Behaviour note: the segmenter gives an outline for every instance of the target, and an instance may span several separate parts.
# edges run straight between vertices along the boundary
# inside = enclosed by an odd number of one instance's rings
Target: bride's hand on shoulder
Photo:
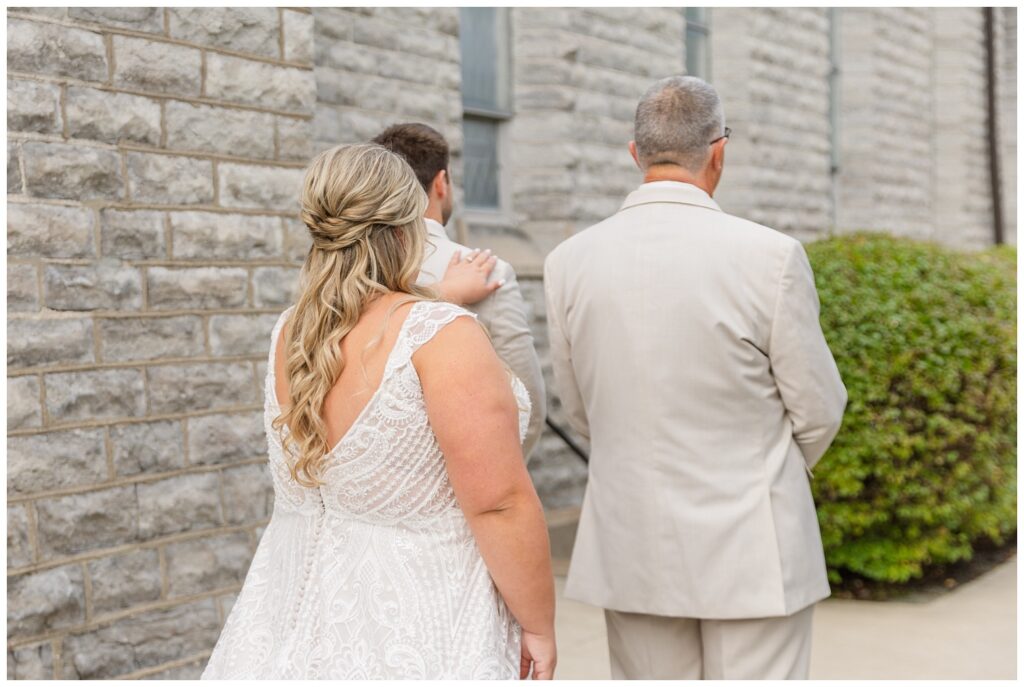
[[[530,672],[531,664],[533,668],[532,680],[549,680],[553,679],[557,656],[554,632],[547,634],[537,634],[523,630],[521,644],[521,660],[520,679],[526,679]]]
[[[488,250],[483,251],[473,250],[463,259],[459,250],[454,254],[438,287],[442,299],[461,305],[473,304],[485,298],[503,285],[505,280],[487,282],[497,262],[497,258]]]

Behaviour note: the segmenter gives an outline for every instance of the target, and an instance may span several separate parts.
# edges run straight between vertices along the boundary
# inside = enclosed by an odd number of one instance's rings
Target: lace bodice
[[[448,480],[444,459],[429,423],[417,372],[412,362],[413,353],[456,317],[475,315],[453,304],[424,301],[412,305],[388,356],[380,384],[346,434],[332,447],[325,460],[319,488],[304,487],[292,480],[287,456],[271,423],[280,412],[275,394],[274,353],[281,328],[293,308],[284,311],[273,329],[265,385],[265,425],[275,497],[274,514],[260,542],[244,584],[202,678],[441,678],[518,677],[520,630],[490,578]],[[520,408],[520,438],[524,438],[531,408],[523,383],[513,376],[511,384]]]

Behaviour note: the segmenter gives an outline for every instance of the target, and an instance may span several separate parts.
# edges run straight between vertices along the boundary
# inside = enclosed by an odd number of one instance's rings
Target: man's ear
[[[723,139],[712,145],[711,160],[712,169],[720,173],[724,165],[724,152],[728,139]]]
[[[431,183],[432,195],[439,199],[443,199],[448,195],[447,174],[447,170],[440,170],[433,179]]]
[[[636,147],[635,141],[631,140],[628,145],[629,151],[637,167],[642,171],[643,169],[639,159]]]

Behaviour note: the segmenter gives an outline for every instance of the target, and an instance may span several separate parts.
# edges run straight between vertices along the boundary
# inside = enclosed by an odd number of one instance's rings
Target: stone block
[[[73,19],[143,32],[162,33],[164,28],[163,9],[158,7],[73,7],[68,9],[68,16]]]
[[[60,111],[60,88],[57,84],[17,79],[8,79],[7,92],[7,131],[20,131],[47,134],[60,134],[62,130],[62,123]]]
[[[318,42],[315,47],[318,78],[322,76],[343,79],[344,75],[339,72],[377,75],[378,69],[379,53],[348,41],[337,40]],[[325,67],[331,68],[331,71],[318,72]]]
[[[8,494],[21,495],[75,486],[100,483],[107,479],[107,472],[103,431],[99,428],[52,432],[45,434],[7,437],[7,474]]]
[[[7,206],[7,239],[8,255],[12,257],[85,258],[95,256],[94,233],[94,212],[89,208],[22,203],[12,203]]]
[[[280,57],[278,11],[273,7],[174,7],[169,9],[169,30],[172,37],[207,46],[214,46],[234,51],[251,53],[267,57]]]
[[[208,97],[278,110],[312,113],[316,103],[316,86],[312,70],[274,65],[216,53],[207,53],[206,93]]]
[[[204,354],[203,327],[201,317],[189,316],[104,318],[98,321],[103,361],[147,360],[170,357],[194,357]]]
[[[37,501],[39,550],[44,559],[128,543],[136,539],[137,531],[138,511],[134,484],[74,494]]]
[[[182,422],[177,420],[125,424],[112,426],[109,431],[115,473],[119,476],[128,476],[143,473],[155,473],[184,468],[184,434]]]
[[[285,257],[290,260],[299,262],[303,262],[312,244],[312,242],[309,231],[304,222],[297,219],[286,218],[282,218],[282,222],[284,229],[284,245]]]
[[[207,651],[214,645],[219,635],[219,626],[214,599],[203,599],[169,608],[148,611],[125,618],[87,633],[68,637],[64,643],[65,676],[69,671],[81,679],[101,679],[110,678],[177,660],[183,657]]]
[[[150,306],[159,309],[182,308],[223,308],[238,307],[244,305],[247,299],[247,272],[244,268],[232,267],[210,267],[178,268],[152,267],[148,270],[148,293]]]
[[[74,564],[8,578],[7,591],[7,633],[9,639],[19,636],[28,636],[84,622],[85,612],[83,575],[80,564]]]
[[[92,610],[94,614],[99,615],[119,610],[143,603],[158,600],[161,594],[161,576],[158,550],[154,548],[144,548],[125,553],[93,560],[87,563],[92,589]]]
[[[167,563],[168,593],[170,597],[201,593],[242,584],[253,556],[248,534],[244,532],[233,532],[225,534],[187,540],[169,544],[164,548]]]
[[[68,86],[65,106],[69,135],[73,138],[92,139],[114,144],[124,142],[155,146],[160,145],[161,131],[161,109],[158,101],[141,96],[103,91],[86,87]]]
[[[224,469],[221,474],[225,517],[228,524],[234,525],[255,523],[269,518],[273,509],[273,487],[266,462]]]
[[[7,377],[7,430],[37,427],[41,426],[41,414],[39,378],[34,376]]]
[[[8,650],[7,659],[7,680],[48,680],[53,678],[52,645],[47,641],[42,643],[20,647]]]
[[[175,365],[161,365],[148,368],[151,411],[155,413],[169,413],[188,412],[257,403],[259,398],[249,363],[191,363]]]
[[[96,32],[54,24],[47,24],[21,19],[9,19],[7,25],[7,70],[69,77],[89,81],[105,81],[108,76],[107,54],[102,35]]]
[[[253,411],[244,413],[228,415],[208,415],[188,418],[189,459],[191,464],[221,464],[238,462],[267,456],[267,442],[263,425],[263,411]]]
[[[138,483],[139,538],[148,539],[188,531],[221,526],[221,511],[218,490],[218,475],[214,472],[179,475],[158,481]]]
[[[7,146],[7,191],[9,195],[14,194],[21,194],[23,191],[23,186],[20,163],[20,151],[19,146],[15,143],[9,142]]]
[[[246,110],[199,105],[171,100],[167,105],[167,147],[171,149],[189,150],[260,159],[272,159],[274,155],[274,115]]]
[[[272,329],[278,318],[278,314],[232,314],[230,315],[212,315],[209,322],[210,342],[213,355],[266,355],[269,346]]]
[[[283,309],[297,300],[299,271],[297,268],[277,267],[258,267],[253,270],[254,306],[264,308],[270,307]]]
[[[441,60],[458,60],[458,39],[454,36],[407,24],[401,25],[371,17],[361,17],[357,16],[354,23],[353,40],[357,43],[374,47],[408,53],[416,56]]]
[[[211,161],[178,156],[149,154],[145,153],[129,153],[127,159],[128,179],[132,201],[144,203],[184,205],[212,203],[214,198],[213,185],[213,165]]]
[[[281,211],[297,211],[304,172],[303,169],[224,163],[219,166],[220,201],[225,207],[270,209]]]
[[[313,157],[313,129],[312,120],[289,117],[277,117],[278,141],[278,155],[280,159],[307,161]]]
[[[81,363],[94,361],[92,337],[92,321],[87,318],[46,318],[44,319],[10,319],[7,324],[8,347],[7,352],[7,363],[13,369],[49,365],[57,363]]]
[[[289,61],[303,63],[311,63],[314,43],[314,23],[313,14],[305,12],[299,12],[286,9],[282,14],[284,42],[284,58]]]
[[[35,265],[29,264],[8,262],[7,269],[7,307],[10,312],[32,312],[40,310],[37,275],[37,269]]]
[[[7,506],[7,569],[16,568],[31,564],[33,560],[29,531],[30,527],[26,510],[27,506],[22,504]]]
[[[141,259],[167,258],[167,250],[163,213],[143,210],[124,210],[105,208],[100,213],[100,251],[103,256],[120,258],[124,260]]]
[[[47,198],[69,199],[78,201],[97,200],[120,200],[124,198],[124,184],[121,174],[121,157],[118,152],[107,149],[60,143],[33,142],[22,143],[22,150],[26,191],[30,195]]]
[[[55,422],[65,422],[120,417],[137,417],[145,414],[145,397],[142,372],[136,369],[104,369],[78,372],[50,373],[44,377],[47,413]]]
[[[200,51],[190,47],[133,37],[114,35],[112,39],[114,59],[114,84],[121,87],[165,94],[196,96],[200,94],[201,67]]]
[[[204,212],[182,212],[169,215],[172,234],[173,253],[175,258],[210,260],[214,259],[237,260],[265,259],[282,256],[282,233],[279,218],[270,216],[259,216]]]
[[[137,268],[121,265],[115,261],[102,260],[90,265],[72,265],[46,264],[44,270],[44,300],[47,307],[56,310],[81,311],[101,309],[120,310],[139,309],[142,305],[141,277]]]

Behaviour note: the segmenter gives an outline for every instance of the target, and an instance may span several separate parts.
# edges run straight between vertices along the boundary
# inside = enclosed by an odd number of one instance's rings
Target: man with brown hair
[[[470,249],[451,240],[444,229],[453,211],[453,190],[449,166],[449,147],[443,136],[433,128],[421,123],[404,123],[391,126],[375,137],[372,141],[403,156],[411,166],[428,196],[428,205],[425,215],[428,244],[419,280],[420,284],[434,284],[441,280],[452,257],[457,253],[468,253]],[[512,266],[499,258],[491,276],[503,285],[481,301],[466,307],[474,312],[490,333],[495,350],[525,385],[531,398],[532,408],[528,431],[523,447],[524,458],[528,458],[541,433],[546,415],[546,400],[543,380],[526,314],[527,310]]]

